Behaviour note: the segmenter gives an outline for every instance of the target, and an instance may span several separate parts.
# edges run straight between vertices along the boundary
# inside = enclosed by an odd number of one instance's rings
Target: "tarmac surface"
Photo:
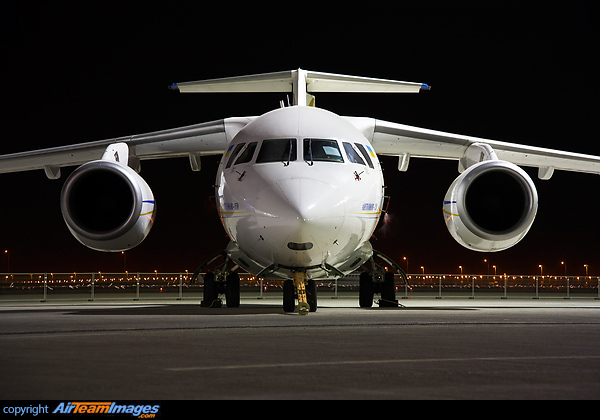
[[[283,312],[280,298],[254,299],[243,296],[240,308],[201,308],[197,301],[81,302],[2,302],[0,308],[0,371],[0,399],[105,400],[248,399],[600,399],[600,301],[592,299],[410,299],[399,302],[405,307],[360,309],[355,298],[332,299],[320,296],[318,311],[305,316]]]

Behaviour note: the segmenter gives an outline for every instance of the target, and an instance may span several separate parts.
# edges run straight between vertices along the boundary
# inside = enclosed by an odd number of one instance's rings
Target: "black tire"
[[[238,308],[240,305],[240,279],[238,273],[233,273],[226,277],[226,303],[227,307],[232,308]]]
[[[371,276],[366,272],[360,273],[359,288],[359,304],[361,308],[368,308],[372,307],[374,295],[374,289],[373,280]]]
[[[295,288],[294,284],[292,280],[286,280],[283,284],[283,308],[284,312],[294,312],[295,308]]]
[[[215,274],[212,272],[207,272],[204,276],[203,300],[201,304],[204,307],[211,307],[218,298],[218,294],[217,285],[215,279]]]
[[[384,281],[382,287],[381,296],[380,307],[397,307],[398,303],[395,297],[396,296],[395,287],[395,280],[393,272],[386,272],[384,276]]]
[[[310,307],[310,312],[316,312],[318,307],[316,282],[313,280],[308,280],[306,285],[307,301]]]

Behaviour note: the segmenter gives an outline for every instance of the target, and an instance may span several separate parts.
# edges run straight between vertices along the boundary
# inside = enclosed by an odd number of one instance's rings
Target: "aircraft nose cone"
[[[258,218],[264,217],[263,222],[264,227],[269,226],[268,237],[281,248],[297,251],[304,251],[324,249],[335,240],[342,227],[345,211],[345,199],[338,189],[325,182],[312,179],[287,179],[276,183],[261,192],[257,203],[261,203],[256,213]]]
[[[311,179],[293,179],[282,181],[277,183],[287,200],[289,208],[295,215],[297,220],[303,223],[307,223],[338,216],[344,216],[345,202],[338,189],[325,182]]]

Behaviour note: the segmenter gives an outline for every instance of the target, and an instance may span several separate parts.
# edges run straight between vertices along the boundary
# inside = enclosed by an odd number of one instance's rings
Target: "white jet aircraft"
[[[378,154],[399,156],[398,169],[406,172],[411,157],[457,159],[459,174],[444,197],[442,212],[451,235],[460,244],[475,251],[492,252],[512,247],[526,235],[534,220],[538,205],[536,188],[530,177],[517,165],[539,167],[538,178],[548,180],[556,169],[600,174],[600,157],[559,151],[435,131],[369,118],[343,117],[314,106],[313,92],[413,93],[430,88],[424,84],[298,70],[173,84],[171,89],[186,93],[255,92],[293,92],[293,103],[257,117],[236,117],[168,130],[67,146],[0,156],[0,173],[43,169],[49,179],[59,179],[62,166],[81,165],[66,181],[61,194],[61,211],[69,230],[82,244],[99,251],[118,252],[136,247],[149,234],[157,207],[151,189],[139,174],[141,160],[187,156],[193,171],[200,171],[200,156],[223,154],[215,181],[219,215],[231,242],[221,255],[225,262],[204,277],[204,305],[220,304],[219,294],[225,294],[227,307],[239,306],[239,276],[234,272],[238,267],[258,277],[284,279],[283,310],[293,312],[298,299],[298,313],[317,310],[315,279],[342,277],[366,264],[367,270],[360,274],[360,307],[371,307],[375,293],[381,293],[380,305],[396,305],[393,273],[382,270],[373,257],[380,257],[407,279],[398,265],[373,249],[369,240],[384,209],[384,183]]]

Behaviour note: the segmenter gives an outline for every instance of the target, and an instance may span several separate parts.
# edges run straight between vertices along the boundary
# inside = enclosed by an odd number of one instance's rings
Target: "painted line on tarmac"
[[[507,356],[493,357],[451,358],[404,359],[364,360],[336,361],[323,361],[292,363],[257,364],[245,365],[200,366],[165,368],[164,371],[179,372],[204,371],[227,370],[260,369],[285,368],[298,368],[314,366],[366,365],[408,363],[437,363],[460,362],[491,361],[495,362],[502,361],[562,360],[585,360],[600,359],[600,356],[573,356],[521,356],[511,357]]]
[[[408,322],[386,323],[350,323],[328,324],[262,325],[245,325],[213,326],[185,327],[151,327],[129,328],[85,329],[59,330],[37,331],[16,331],[0,332],[0,336],[29,335],[46,335],[63,334],[96,333],[135,332],[178,331],[192,331],[215,330],[238,329],[278,329],[309,328],[334,328],[357,327],[386,327],[403,326],[407,327],[414,326],[420,327],[435,326],[470,326],[493,325],[532,326],[581,325],[585,326],[596,325],[600,325],[600,321],[596,322],[543,322],[494,321],[490,322]]]

